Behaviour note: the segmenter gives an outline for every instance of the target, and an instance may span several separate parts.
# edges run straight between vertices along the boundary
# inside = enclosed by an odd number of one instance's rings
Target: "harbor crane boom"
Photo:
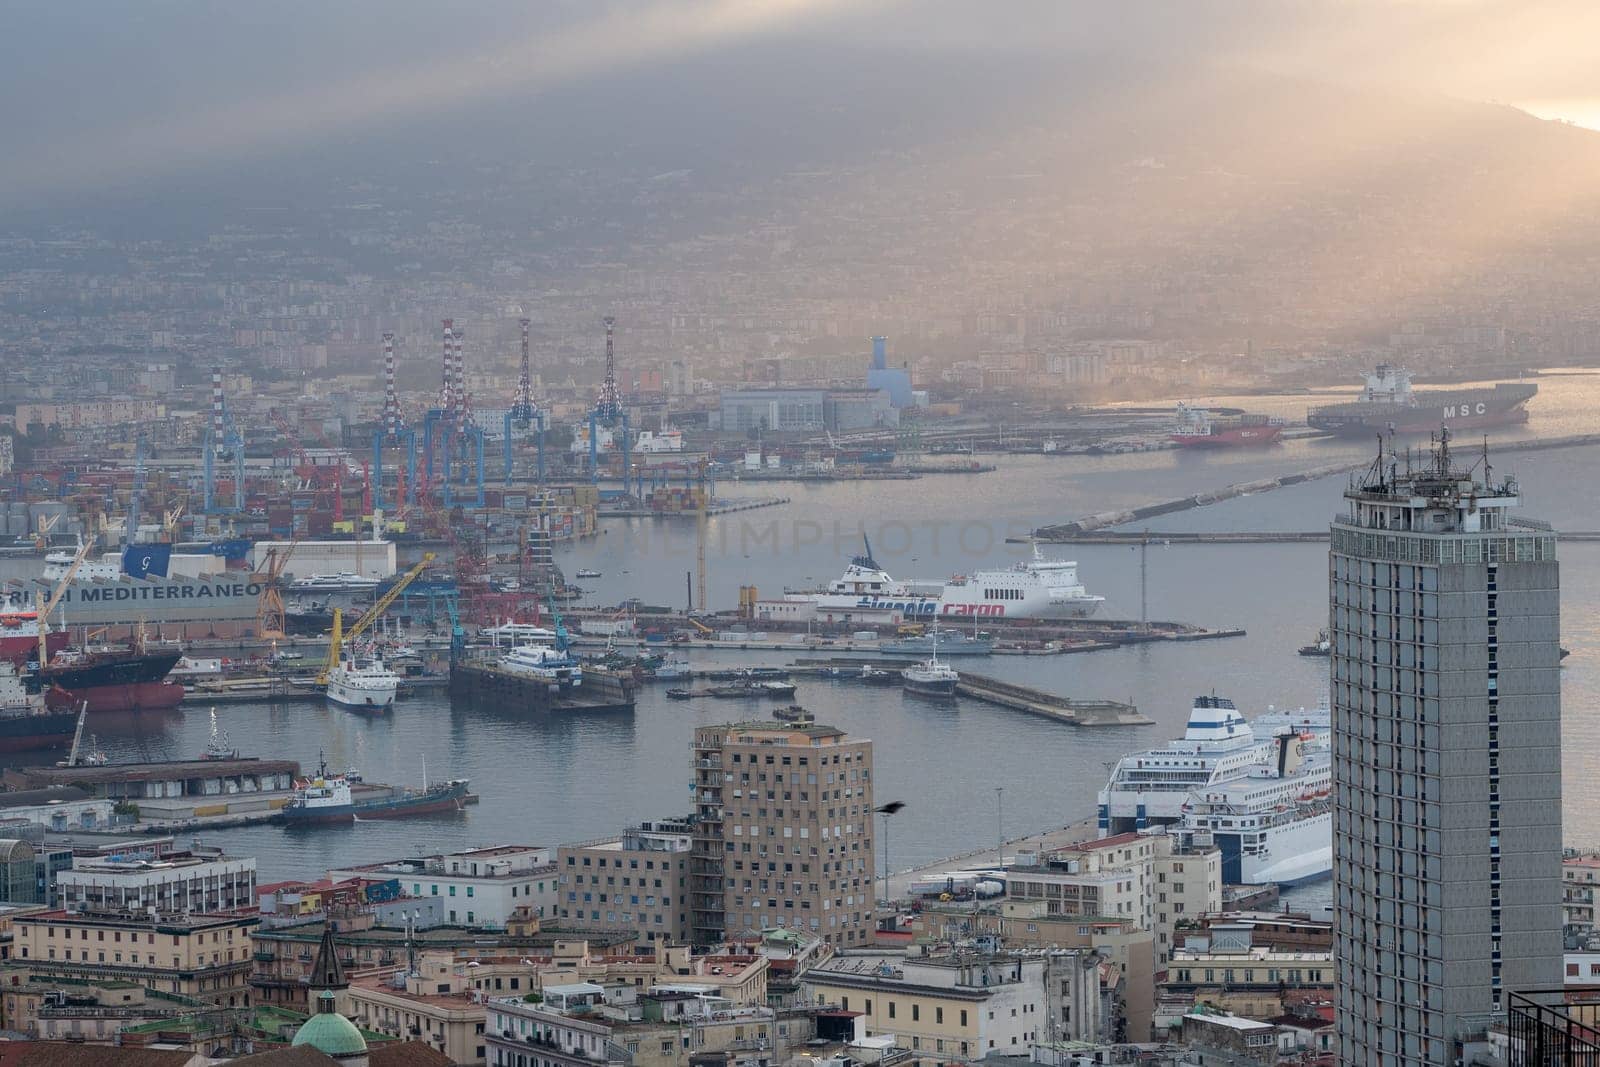
[[[336,607],[327,660],[317,678],[318,685],[326,685],[329,673],[338,665],[340,648],[345,641],[353,640],[376,622],[404,591],[436,558],[434,553],[428,552],[409,570],[352,625],[347,633],[342,631],[342,612]]]
[[[70,584],[96,540],[96,535],[91,533],[78,548],[73,560],[51,594],[47,602],[37,604],[36,621],[39,643],[39,662],[41,667],[47,666],[49,660],[46,637],[48,618],[60,602]]]

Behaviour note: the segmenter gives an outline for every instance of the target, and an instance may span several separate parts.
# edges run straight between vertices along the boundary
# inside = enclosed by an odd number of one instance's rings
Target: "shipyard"
[[[0,175],[0,898],[0,1067],[1513,1067],[1600,1065],[1600,491],[1600,307],[1594,298],[1600,110],[1590,11],[1469,4],[1118,5],[753,3],[157,6],[6,12],[13,107]]]

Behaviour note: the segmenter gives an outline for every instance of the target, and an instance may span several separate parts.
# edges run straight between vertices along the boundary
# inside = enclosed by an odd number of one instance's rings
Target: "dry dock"
[[[545,682],[506,670],[490,661],[469,661],[457,662],[451,669],[449,691],[451,696],[484,709],[516,714],[561,714],[611,712],[633,712],[635,705],[632,677],[586,665],[583,670],[583,683],[575,690],[560,690]]]
[[[1027,712],[1077,726],[1135,726],[1152,725],[1154,721],[1140,714],[1135,706],[1114,701],[1075,699],[961,670],[957,691],[959,695],[983,702]]]

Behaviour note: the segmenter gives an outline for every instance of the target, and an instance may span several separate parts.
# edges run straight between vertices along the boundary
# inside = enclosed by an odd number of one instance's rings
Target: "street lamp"
[[[1004,872],[1004,844],[1003,821],[1003,796],[1004,786],[995,788],[997,804],[997,863],[1000,871]]]
[[[905,807],[904,802],[892,801],[873,810],[883,816],[883,898],[886,908],[890,902],[889,883],[889,835],[888,830],[889,818]]]

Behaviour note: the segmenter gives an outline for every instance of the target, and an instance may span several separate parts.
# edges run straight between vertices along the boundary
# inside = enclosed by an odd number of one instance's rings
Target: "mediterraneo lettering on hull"
[[[71,623],[88,625],[113,623],[247,620],[253,618],[263,585],[252,578],[227,575],[214,578],[161,578],[77,581],[69,585],[61,598],[61,608]],[[30,610],[39,582],[0,585],[0,610]]]

